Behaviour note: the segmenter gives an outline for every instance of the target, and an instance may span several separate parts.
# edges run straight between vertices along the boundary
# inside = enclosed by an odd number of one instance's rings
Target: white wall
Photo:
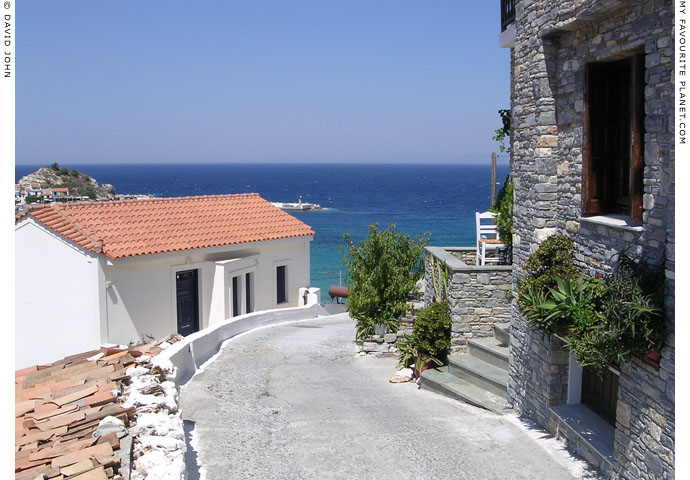
[[[15,368],[18,369],[37,364],[48,363],[61,359],[66,356],[98,348],[101,343],[98,290],[98,261],[95,255],[39,225],[29,218],[21,221],[15,228]]]
[[[183,270],[198,269],[200,314],[200,329],[223,321],[230,317],[232,302],[232,277],[239,274],[243,282],[245,273],[253,274],[253,311],[295,307],[299,306],[299,288],[309,286],[310,273],[309,254],[310,237],[274,241],[129,258],[112,261],[104,258],[101,265],[105,279],[111,282],[106,295],[108,340],[115,343],[126,343],[140,339],[144,334],[160,338],[177,331],[175,272]],[[288,302],[278,305],[276,301],[276,269],[277,265],[286,265]],[[247,312],[244,300],[244,287],[243,283],[240,293],[242,313]]]
[[[175,343],[154,358],[154,363],[168,369],[175,366],[176,381],[181,385],[188,382],[201,366],[213,357],[220,349],[224,341],[240,334],[254,329],[287,322],[314,318],[320,315],[329,315],[318,302],[318,289],[314,289],[315,293],[311,294],[312,301],[305,305],[295,308],[284,308],[251,313],[218,323],[202,331],[189,335],[181,341]]]
[[[223,321],[231,315],[232,276],[251,273],[253,277],[253,311],[297,307],[299,303],[299,289],[308,286],[310,277],[309,247],[312,236],[247,244],[111,260],[104,256],[91,253],[57,235],[29,218],[20,222],[16,229],[16,368],[54,361],[66,356],[96,348],[107,342],[126,344],[131,341],[139,341],[145,334],[160,338],[177,331],[175,273],[182,270],[199,269],[200,329]],[[276,304],[276,269],[278,265],[286,265],[288,301],[280,305]],[[242,313],[247,312],[242,285]]]

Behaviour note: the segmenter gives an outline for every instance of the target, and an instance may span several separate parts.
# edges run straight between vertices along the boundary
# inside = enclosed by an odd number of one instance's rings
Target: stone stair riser
[[[504,384],[485,377],[480,372],[472,370],[450,363],[449,366],[449,372],[454,375],[490,392],[503,398],[507,398],[507,384]]]
[[[486,408],[485,406],[475,401],[469,397],[462,395],[455,391],[445,388],[443,384],[440,384],[429,380],[422,376],[421,383],[422,388],[428,390],[447,396],[454,399],[459,400],[477,407]]]
[[[508,328],[508,330],[501,328],[496,325],[494,325],[494,334],[496,339],[502,344],[506,346],[510,345],[510,333]]]
[[[509,370],[508,354],[498,354],[493,351],[483,347],[483,346],[472,341],[468,342],[470,356],[471,355],[485,361],[490,364],[505,370]]]

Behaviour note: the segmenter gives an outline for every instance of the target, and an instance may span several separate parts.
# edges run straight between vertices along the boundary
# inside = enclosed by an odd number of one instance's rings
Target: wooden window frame
[[[638,53],[626,59],[608,62],[598,62],[588,63],[585,67],[584,126],[583,178],[582,214],[608,214],[623,213],[600,203],[599,198],[595,198],[595,178],[592,154],[593,149],[592,140],[591,102],[593,69],[611,69],[620,68],[622,62],[630,62],[629,79],[630,83],[629,106],[632,112],[630,127],[630,164],[628,172],[621,172],[621,175],[629,174],[629,186],[630,206],[629,211],[624,213],[631,217],[632,221],[641,222],[643,210],[642,198],[643,194],[644,158],[644,118],[645,58],[643,53]],[[605,192],[608,202],[612,197],[611,192]]]

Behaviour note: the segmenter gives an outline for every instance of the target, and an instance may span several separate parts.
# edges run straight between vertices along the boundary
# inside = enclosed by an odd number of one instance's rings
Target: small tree
[[[380,231],[378,224],[371,224],[368,229],[369,235],[366,239],[355,244],[348,233],[344,233],[344,240],[347,246],[343,261],[347,274],[345,282],[348,287],[348,297],[346,303],[352,316],[357,322],[357,339],[361,340],[373,334],[375,324],[385,324],[389,331],[397,331],[399,318],[407,309],[407,298],[410,292],[416,292],[416,282],[422,277],[424,270],[422,252],[428,241],[430,234],[426,233],[421,237],[417,236],[413,239],[408,235],[395,231],[395,224]]]
[[[50,165],[50,168],[55,171],[58,171],[60,168],[57,162],[55,162]]]

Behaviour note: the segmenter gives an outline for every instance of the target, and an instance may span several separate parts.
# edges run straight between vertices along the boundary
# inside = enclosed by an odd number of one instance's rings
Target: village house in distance
[[[315,233],[310,227],[255,194],[224,195],[99,202],[83,202],[37,206],[17,215],[15,221],[16,255],[16,368],[49,362],[79,352],[91,350],[107,343],[126,344],[139,341],[144,337],[162,338],[174,332],[186,335],[239,315],[255,311],[299,306],[304,302],[299,292],[310,285],[310,243]],[[35,273],[46,271],[46,266],[58,276]]]
[[[508,400],[519,414],[533,419],[566,441],[571,449],[616,479],[674,479],[675,439],[675,283],[675,251],[674,106],[674,6],[672,0],[615,1],[501,0],[502,22],[501,46],[511,48],[511,174],[515,187],[514,212],[514,293],[526,274],[525,263],[541,242],[558,233],[574,240],[576,264],[590,275],[611,273],[621,252],[665,269],[665,305],[668,335],[656,366],[637,357],[597,380],[569,354],[561,339],[529,327],[513,301]]]

